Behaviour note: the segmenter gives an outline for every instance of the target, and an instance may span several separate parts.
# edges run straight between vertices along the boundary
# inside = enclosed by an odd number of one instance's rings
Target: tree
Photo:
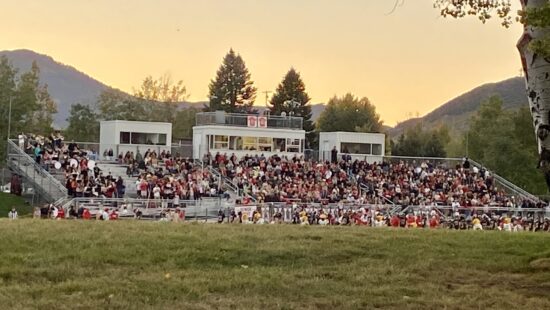
[[[71,140],[85,142],[97,142],[99,138],[99,115],[95,112],[93,108],[88,105],[77,103],[79,104],[71,105],[70,114],[67,120],[69,124],[65,131],[65,135],[68,140]]]
[[[256,89],[253,85],[250,74],[242,58],[231,49],[224,58],[222,64],[218,70],[215,79],[211,81],[209,88],[209,97],[210,99],[209,106],[204,108],[207,111],[223,110],[232,113],[248,113],[253,112],[253,105],[256,95]]]
[[[275,93],[270,102],[270,113],[274,115],[279,115],[283,112],[289,115],[299,116],[303,118],[303,128],[306,132],[306,140],[308,143],[307,147],[310,147],[315,137],[314,126],[313,122],[311,119],[312,115],[309,97],[305,90],[305,85],[299,73],[293,68],[291,68],[278,86]]]
[[[391,141],[391,149],[392,155],[399,156],[433,157],[446,157],[445,145],[449,142],[449,135],[447,127],[443,126],[438,129],[426,130],[423,129],[422,124],[418,124],[412,128],[408,129],[402,134],[398,138],[397,142]]]
[[[527,107],[514,111],[507,111],[502,108],[502,100],[498,97],[491,97],[481,105],[476,115],[472,117],[469,128],[463,141],[468,145],[469,157],[487,166],[490,170],[494,171],[517,185],[533,193],[540,194],[546,193],[546,189],[542,175],[537,172],[537,144],[536,139],[532,134],[533,128],[530,113]]]
[[[183,109],[178,111],[175,116],[174,125],[172,129],[173,134],[173,138],[176,140],[192,137],[192,129],[195,124],[196,120],[196,114],[199,110],[190,106],[189,108]]]
[[[174,82],[169,74],[165,74],[157,79],[153,79],[152,76],[147,76],[142,83],[139,90],[134,91],[134,97],[136,97],[145,110],[145,114],[147,114],[150,121],[169,122],[174,122],[175,120],[178,107],[178,104],[187,98],[187,92],[182,80]]]
[[[546,95],[550,92],[550,5],[548,0],[520,0],[523,9],[519,12],[518,20],[524,25],[524,31],[517,45],[520,54],[526,81],[527,95],[538,147],[539,159],[539,166],[544,173],[547,185],[550,190],[550,96]],[[458,18],[470,15],[476,16],[483,22],[493,17],[494,11],[505,27],[509,27],[512,22],[510,1],[464,0],[435,0],[434,6],[440,10],[442,16],[449,16]]]
[[[340,98],[336,96],[330,99],[326,107],[321,114],[317,122],[318,131],[323,132],[345,131],[352,132],[381,132],[382,128],[382,122],[379,115],[376,112],[375,108],[366,97],[360,99],[349,93]]]
[[[17,70],[12,67],[6,56],[0,56],[0,115],[1,119],[0,124],[0,134],[1,132],[0,141],[0,166],[3,166],[5,162],[6,140],[8,131],[10,98],[15,97],[16,87],[16,80]]]
[[[100,95],[97,102],[100,112],[101,119],[106,120],[118,120],[141,121],[149,121],[149,116],[147,112],[146,105],[144,101],[137,100],[136,98],[115,89],[105,89]]]

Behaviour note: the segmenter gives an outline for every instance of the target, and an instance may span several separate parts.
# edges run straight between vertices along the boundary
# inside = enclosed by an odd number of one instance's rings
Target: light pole
[[[11,118],[12,102],[12,98],[10,95],[9,102],[8,120],[8,127],[7,136],[7,140],[11,139],[10,138],[11,130]]]
[[[12,98],[10,95],[9,102],[8,118],[8,122],[7,139],[5,140],[9,140],[11,132],[11,116],[12,102]],[[9,159],[9,145],[8,141],[6,141],[6,164],[8,163]],[[6,168],[2,169],[2,178],[1,183],[2,187],[3,187],[5,180],[5,169]]]

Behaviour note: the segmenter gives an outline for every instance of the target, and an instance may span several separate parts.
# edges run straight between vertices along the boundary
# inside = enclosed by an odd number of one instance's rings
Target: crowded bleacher
[[[81,148],[73,142],[67,143],[58,132],[48,137],[29,135],[19,135],[19,146],[35,158],[36,162],[49,171],[62,171],[66,188],[70,197],[123,198],[129,195],[138,199],[167,201],[146,206],[168,208],[159,212],[159,219],[171,221],[182,219],[180,206],[185,207],[185,202],[208,197],[228,198],[229,194],[222,181],[227,180],[237,187],[237,205],[253,205],[258,208],[245,217],[234,210],[223,210],[221,222],[225,219],[229,222],[273,223],[286,222],[304,225],[357,225],[401,227],[443,227],[457,229],[500,229],[506,231],[549,231],[549,219],[531,214],[515,217],[505,212],[489,211],[487,207],[528,208],[543,208],[543,203],[513,197],[497,187],[491,174],[485,169],[471,166],[467,159],[462,163],[452,166],[432,163],[428,161],[407,161],[372,163],[352,159],[345,155],[335,160],[318,162],[301,156],[287,157],[255,155],[238,158],[234,155],[220,154],[207,154],[200,164],[162,150],[159,155],[153,150],[147,150],[144,154],[129,152],[115,156],[112,149],[105,149],[102,156],[126,167],[126,176],[135,180],[136,193],[127,193],[123,177],[102,171],[95,162],[98,158],[97,150]],[[121,217],[141,218],[143,210],[129,209],[123,204],[113,204],[104,209],[98,208],[93,214],[97,219],[112,220]],[[86,216],[87,208],[60,210],[53,206],[47,206],[41,210],[41,217],[58,218],[93,218]],[[387,208],[396,206],[392,215]],[[407,211],[408,206],[418,207]]]

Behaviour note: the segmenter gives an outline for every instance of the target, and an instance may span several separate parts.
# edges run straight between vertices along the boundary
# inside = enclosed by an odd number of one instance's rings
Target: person
[[[88,220],[91,219],[91,215],[90,211],[86,208],[83,210],[82,217],[84,220]]]
[[[331,152],[331,162],[333,163],[337,163],[338,159],[337,156],[338,158],[338,152],[336,148],[336,146],[334,146]]]
[[[13,208],[9,211],[8,216],[9,219],[14,220],[18,218],[18,214],[15,207],[11,207]]]
[[[479,219],[477,215],[474,215],[474,218],[472,220],[473,230],[483,230],[480,219]]]
[[[40,219],[41,217],[41,209],[39,207],[35,207],[33,213],[33,218],[36,219]]]
[[[34,152],[36,163],[40,164],[41,162],[42,149],[38,143],[36,143],[34,150]]]
[[[463,163],[463,169],[467,170],[470,169],[470,163],[468,157],[465,157]]]

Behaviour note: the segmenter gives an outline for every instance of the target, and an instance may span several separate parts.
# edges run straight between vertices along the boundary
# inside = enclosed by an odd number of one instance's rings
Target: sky
[[[29,49],[52,56],[56,60],[73,67],[110,86],[130,92],[148,75],[157,77],[167,73],[177,80],[182,80],[188,89],[190,101],[206,100],[210,81],[231,47],[242,56],[258,89],[257,105],[265,105],[264,91],[273,91],[292,66],[300,72],[313,103],[327,102],[329,98],[350,92],[359,97],[368,97],[387,126],[417,115],[424,115],[447,101],[484,83],[500,81],[520,74],[521,63],[515,45],[523,30],[518,23],[505,30],[496,19],[484,25],[475,18],[457,20],[441,18],[430,0],[406,0],[390,14],[394,5],[392,0],[41,0],[0,0],[1,15],[0,22],[0,50]]]

